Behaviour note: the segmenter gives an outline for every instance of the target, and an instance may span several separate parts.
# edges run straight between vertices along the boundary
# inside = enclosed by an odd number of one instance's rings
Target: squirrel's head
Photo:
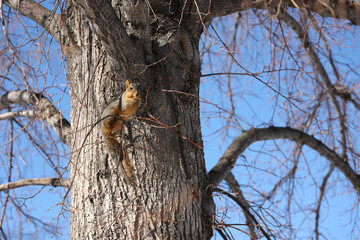
[[[130,83],[127,79],[125,82],[125,86],[126,88],[123,94],[123,98],[127,100],[125,101],[139,101],[141,100],[139,95],[140,95],[138,90],[138,86],[136,84],[132,83]]]
[[[138,97],[139,93],[138,94],[137,86],[135,84],[131,83],[127,80],[126,79],[125,85],[126,89],[125,90],[127,97],[130,98]]]

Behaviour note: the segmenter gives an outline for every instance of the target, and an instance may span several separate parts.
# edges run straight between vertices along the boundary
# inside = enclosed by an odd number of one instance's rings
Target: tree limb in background
[[[10,139],[9,144],[10,144],[9,149],[9,155],[8,174],[7,181],[10,182],[11,180],[13,164],[13,145],[14,131],[13,122],[11,119],[10,123],[9,136]],[[5,195],[5,200],[3,204],[2,211],[0,219],[0,229],[5,239],[6,239],[6,236],[3,229],[3,221],[5,216],[7,204],[9,200],[10,194],[9,196],[9,191],[7,188]]]
[[[57,173],[59,178],[61,178],[63,174],[61,172],[50,156],[44,149],[33,137],[27,130],[18,120],[14,119],[14,122],[20,127],[22,132],[27,136],[29,140],[33,145],[37,151],[41,154],[52,169]]]
[[[211,19],[216,17],[228,15],[236,12],[243,11],[253,8],[262,9],[266,9],[270,7],[274,7],[278,8],[282,7],[295,8],[302,10],[310,11],[318,14],[323,17],[329,17],[339,19],[345,19],[350,21],[354,25],[360,25],[360,5],[358,1],[344,0],[337,0],[329,1],[315,0],[311,1],[295,0],[286,1],[272,0],[228,0],[200,0],[200,5],[202,6],[201,10],[205,12],[210,12],[209,17]]]
[[[253,216],[249,215],[250,209],[250,205],[243,195],[243,193],[237,181],[231,171],[227,174],[227,175],[225,179],[231,190],[235,195],[236,198],[241,202],[243,207],[246,208],[243,212],[245,217],[246,225],[247,225],[249,229],[250,235],[256,238],[258,237],[258,236],[255,229],[255,223],[253,220]]]
[[[61,114],[51,101],[39,93],[30,92],[24,91],[13,91],[5,94],[0,97],[0,111],[6,108],[8,108],[13,104],[28,104],[34,106],[38,112],[37,116],[47,121],[48,123],[53,129],[62,141],[67,145],[69,144],[69,135],[72,129],[70,124]]]
[[[344,113],[342,113],[340,105],[337,101],[335,96],[336,90],[329,77],[323,65],[313,47],[307,34],[296,20],[284,10],[282,8],[278,13],[278,17],[283,21],[290,26],[297,35],[309,56],[310,60],[314,66],[314,67],[321,78],[327,93],[328,94],[333,105],[339,121],[341,139],[342,149],[343,147],[342,157],[346,159],[346,125],[345,120]]]
[[[270,238],[269,236],[256,219],[250,212],[248,208],[242,204],[244,203],[238,199],[231,194],[221,189],[217,188],[212,188],[213,193],[214,192],[217,192],[222,194],[230,198],[238,204],[242,209],[252,220],[255,224],[258,229],[259,227],[259,229],[262,233],[266,239],[270,240]]]
[[[0,120],[6,120],[13,119],[17,117],[25,117],[32,118],[37,116],[36,111],[32,110],[22,110],[24,111],[9,112],[2,114],[0,114]]]
[[[352,184],[359,197],[360,195],[360,176],[350,167],[351,166],[335,152],[327,147],[325,144],[313,137],[299,130],[287,127],[271,127],[267,128],[253,128],[244,132],[234,140],[226,150],[223,155],[209,173],[210,184],[217,185],[222,181],[233,168],[238,157],[242,153],[253,143],[259,141],[281,139],[286,139],[291,140],[297,143],[306,145],[316,151],[321,155],[325,157],[341,171]]]
[[[15,182],[11,182],[4,184],[0,185],[0,191],[2,191],[17,188],[27,186],[37,185],[46,186],[52,186],[56,187],[60,186],[65,187],[69,187],[70,183],[70,181],[69,179],[49,178],[35,178],[33,179],[22,179]]]
[[[60,37],[60,26],[61,20],[60,15],[55,13],[44,7],[40,3],[30,0],[3,0],[2,2],[11,8],[15,10],[24,16],[31,19],[41,26],[47,31],[61,44]]]
[[[315,228],[316,240],[319,240],[319,236],[321,235],[319,232],[320,211],[322,201],[325,195],[325,190],[330,176],[335,168],[333,164],[332,164],[330,168],[324,178],[322,183],[320,187],[320,194],[318,198],[317,205],[315,211],[316,215],[315,216]]]

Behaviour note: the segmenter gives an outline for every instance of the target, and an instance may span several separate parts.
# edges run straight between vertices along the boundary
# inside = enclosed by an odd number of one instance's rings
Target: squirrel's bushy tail
[[[114,166],[120,168],[121,171],[123,171],[122,175],[124,175],[127,181],[128,181],[133,184],[135,184],[135,175],[133,166],[131,165],[127,150],[121,146],[123,145],[114,138],[116,137],[109,137],[107,138],[106,139],[106,143],[107,149]]]

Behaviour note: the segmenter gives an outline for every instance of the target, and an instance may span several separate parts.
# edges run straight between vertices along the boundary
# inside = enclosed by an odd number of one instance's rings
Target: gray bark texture
[[[203,27],[196,14],[184,14],[192,11],[193,3],[177,3],[169,9],[157,10],[156,17],[145,2],[128,1],[77,1],[68,3],[62,19],[69,30],[62,46],[65,53],[71,87],[71,120],[73,132],[69,146],[71,150],[71,239],[209,239],[212,235],[212,218],[214,214],[214,206],[208,186],[203,153],[198,99],[200,68],[198,41]],[[139,84],[143,102],[136,116],[129,121],[121,138],[122,143],[127,149],[136,174],[137,186],[128,185],[118,169],[109,158],[100,129],[100,124],[95,125],[98,121],[105,106],[121,93],[126,79]]]

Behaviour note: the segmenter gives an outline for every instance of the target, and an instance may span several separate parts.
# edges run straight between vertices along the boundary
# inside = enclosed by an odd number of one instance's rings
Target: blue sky
[[[265,202],[270,212],[274,210],[280,215],[276,220],[282,221],[281,215],[287,213],[286,203],[283,198],[282,192],[289,189],[292,183],[297,185],[294,194],[296,203],[292,209],[292,221],[296,234],[296,239],[308,239],[313,236],[314,222],[315,215],[310,212],[314,209],[319,191],[314,184],[320,184],[329,167],[328,161],[315,152],[304,146],[298,169],[304,170],[297,173],[295,179],[284,185],[279,193],[272,201]],[[262,83],[251,77],[231,75],[230,82],[233,88],[233,94],[239,94],[234,99],[238,120],[243,128],[248,129],[248,123],[255,127],[265,127],[270,125],[281,126],[288,126],[289,119],[284,112],[287,102]],[[279,173],[282,166],[291,167],[291,156],[294,145],[287,141],[275,141],[282,151],[274,152],[274,143],[269,140],[266,144],[262,143],[253,144],[238,160],[234,172],[248,200],[259,203],[253,187],[261,188],[266,194],[280,177],[271,175]],[[357,197],[355,193],[348,193],[347,189],[351,188],[340,171],[335,171],[330,178],[328,191],[321,209],[320,230],[324,235],[324,239],[355,239],[359,233],[359,228],[356,224],[357,214],[351,211],[357,204]],[[253,72],[259,72],[270,69],[298,69],[291,61],[289,54],[285,53],[282,57],[291,62],[273,66],[273,49],[269,43],[267,31],[256,26],[250,26],[245,23],[257,24],[253,16],[249,16],[245,13],[242,21],[243,25],[238,32],[234,56],[241,66]],[[208,171],[215,164],[234,137],[238,136],[242,130],[234,124],[227,125],[225,120],[228,114],[224,112],[220,114],[218,109],[212,105],[204,103],[202,109],[203,134],[204,138],[206,164]],[[329,35],[327,39],[336,59],[345,64],[339,64],[338,69],[345,84],[349,87],[358,83],[359,76],[347,71],[346,63],[356,69],[359,65],[360,55],[360,50],[356,41],[359,31],[358,27],[354,27],[350,33],[339,28],[332,28],[328,22],[324,27]],[[308,72],[297,78],[298,72],[291,70],[285,70],[280,73],[268,74],[261,74],[260,78],[265,82],[269,83],[277,90],[286,96],[290,92],[299,91],[306,94],[306,89],[302,88],[302,82],[309,82]],[[227,76],[215,76],[202,79],[201,92],[202,97],[231,112],[230,100],[226,92],[228,81]],[[203,74],[214,72],[230,72],[243,73],[242,68],[234,64],[229,68],[230,62],[219,41],[213,40],[212,47],[209,51],[218,61],[211,60],[211,68],[207,66],[207,55],[204,56]],[[215,26],[217,31],[223,33],[221,27],[226,26],[224,32],[233,33],[230,22],[236,16],[231,16]],[[322,137],[318,133],[326,128],[326,122],[320,123],[324,113],[319,112],[319,121],[312,130],[316,137]],[[321,59],[332,80],[334,79],[328,60],[320,54]],[[279,85],[276,80],[285,79],[294,79],[293,89],[283,83]],[[304,102],[293,101],[299,107],[305,110],[311,103],[311,99]],[[227,219],[227,223],[244,223],[243,217],[236,222],[235,218]],[[301,47],[299,43],[291,41],[294,51]],[[229,127],[230,131],[220,131],[225,127]],[[212,94],[223,90],[222,95]],[[234,210],[233,215],[242,216]],[[358,116],[353,115],[355,123]],[[225,41],[231,47],[231,41]],[[239,237],[245,235],[237,232]],[[302,69],[311,72],[310,68]],[[284,234],[285,237],[295,236]],[[228,35],[227,40],[232,39]],[[300,117],[298,122],[302,121]]]

